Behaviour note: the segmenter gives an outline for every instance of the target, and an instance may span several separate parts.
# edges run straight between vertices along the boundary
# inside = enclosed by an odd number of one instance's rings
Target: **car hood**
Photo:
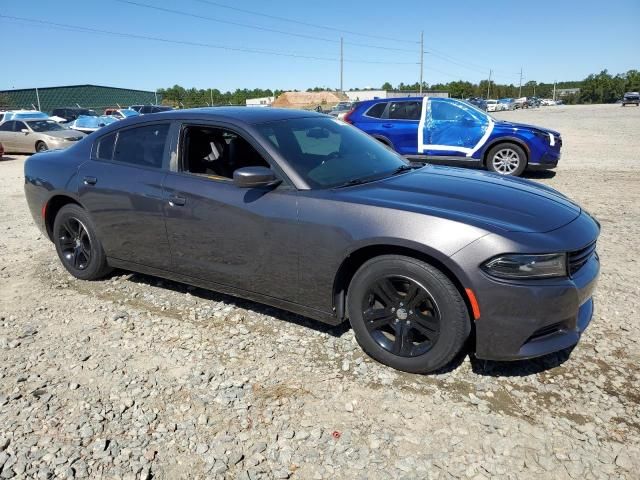
[[[58,130],[56,131],[43,132],[43,134],[50,137],[61,138],[81,138],[85,136],[83,133],[73,130]]]
[[[568,224],[581,214],[580,207],[555,190],[529,181],[480,171],[429,165],[418,170],[362,185],[336,190],[345,200],[416,212],[466,223],[493,231],[498,230],[516,232],[548,232]]]
[[[498,120],[495,125],[499,128],[503,128],[508,130],[519,129],[535,130],[547,133],[551,133],[557,136],[561,136],[560,132],[546,128],[538,126],[520,123]]]

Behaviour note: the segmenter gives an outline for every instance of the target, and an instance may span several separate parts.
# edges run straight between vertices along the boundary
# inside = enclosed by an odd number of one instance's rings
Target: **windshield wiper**
[[[398,167],[393,171],[390,174],[391,176],[399,174],[409,170],[414,170],[412,169],[421,168],[417,165],[411,164],[405,164]]]

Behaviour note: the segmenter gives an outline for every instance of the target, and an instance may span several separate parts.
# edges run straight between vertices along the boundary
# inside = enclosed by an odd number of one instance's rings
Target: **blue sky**
[[[522,66],[524,81],[574,80],[604,69],[617,73],[640,68],[638,55],[640,7],[639,0],[611,0],[607,2],[553,1],[540,0],[529,3],[509,1],[462,1],[434,2],[407,0],[399,3],[368,0],[324,0],[320,2],[286,0],[267,2],[256,0],[130,0],[221,21],[214,21],[145,8],[118,0],[1,0],[0,15],[186,42],[177,44],[66,29],[19,20],[0,19],[3,41],[0,89],[92,83],[149,90],[179,84],[187,87],[228,89],[243,88],[301,89],[314,86],[339,87],[339,38],[344,37],[344,88],[379,87],[384,81],[412,83],[419,80],[419,37],[422,29],[425,36],[424,79],[430,84],[462,79],[476,82],[485,78],[492,67],[496,82],[517,84]],[[221,7],[220,4],[327,27],[318,28]],[[295,57],[203,47],[192,44],[205,44],[299,55]]]

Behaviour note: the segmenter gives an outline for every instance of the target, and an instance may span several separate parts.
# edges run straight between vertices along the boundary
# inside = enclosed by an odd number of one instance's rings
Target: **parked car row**
[[[128,108],[106,108],[103,115],[96,114],[95,110],[77,107],[71,107],[57,108],[52,111],[50,116],[43,112],[32,110],[16,110],[5,112],[0,112],[0,141],[4,143],[6,152],[27,153],[41,152],[50,149],[59,149],[66,148],[76,141],[110,124],[130,117],[170,110],[171,107],[152,105],[135,105]]]

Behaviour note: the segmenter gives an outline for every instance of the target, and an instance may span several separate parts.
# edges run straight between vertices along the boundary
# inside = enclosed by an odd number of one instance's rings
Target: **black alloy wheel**
[[[93,222],[87,212],[80,206],[76,204],[67,204],[60,209],[55,218],[52,231],[52,237],[59,257],[65,269],[75,277],[84,280],[94,280],[102,277],[111,270],[107,263],[106,256],[97,235]]]
[[[347,291],[347,313],[357,341],[366,353],[377,361],[399,370],[414,373],[425,373],[435,371],[449,364],[462,350],[471,331],[471,322],[468,308],[458,289],[447,275],[429,263],[410,257],[398,255],[384,255],[370,259],[364,263],[353,276]]]
[[[57,237],[61,250],[63,260],[70,266],[79,270],[85,270],[91,261],[91,241],[86,228],[79,219],[70,216],[60,225],[57,233]]]
[[[362,306],[362,313],[365,324],[371,336],[379,346],[395,355],[406,357],[413,357],[422,355],[429,351],[438,339],[441,318],[436,302],[428,291],[414,279],[397,276],[384,276],[371,284]]]

